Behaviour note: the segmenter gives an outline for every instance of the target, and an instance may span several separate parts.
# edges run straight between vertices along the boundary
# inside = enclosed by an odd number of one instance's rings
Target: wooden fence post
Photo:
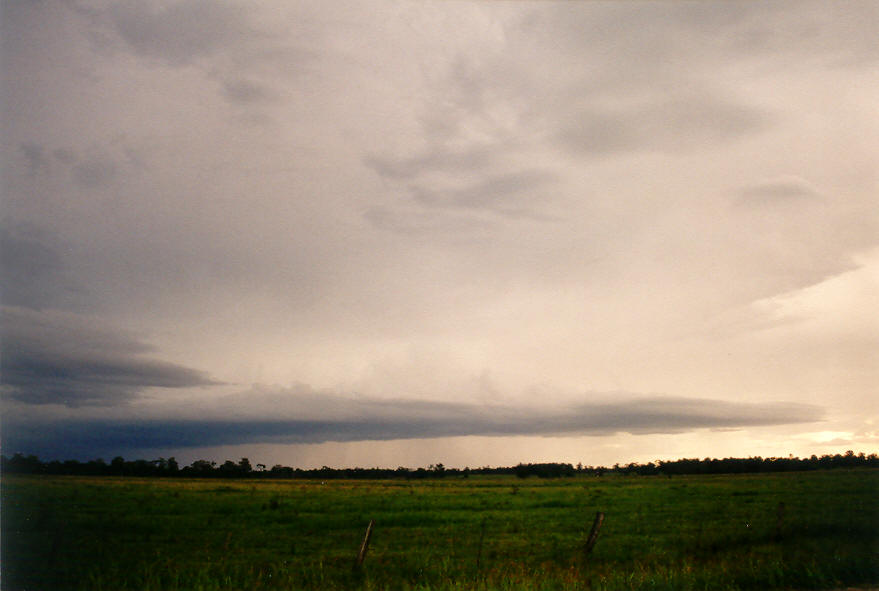
[[[597,540],[601,526],[605,517],[604,513],[599,511],[596,514],[593,524],[584,549],[584,556],[588,556],[591,552]]]
[[[370,520],[366,530],[365,535],[358,554],[355,565],[355,570],[361,567],[365,559],[367,553],[372,532],[374,525],[374,520]]]

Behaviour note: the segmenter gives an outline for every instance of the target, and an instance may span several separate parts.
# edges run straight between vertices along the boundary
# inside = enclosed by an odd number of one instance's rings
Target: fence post
[[[599,511],[596,514],[593,524],[584,549],[584,556],[588,556],[591,552],[597,540],[601,526],[605,517],[604,513]]]
[[[355,570],[361,567],[365,559],[367,553],[372,532],[374,525],[374,520],[370,520],[366,530],[365,535],[358,554],[355,565]]]

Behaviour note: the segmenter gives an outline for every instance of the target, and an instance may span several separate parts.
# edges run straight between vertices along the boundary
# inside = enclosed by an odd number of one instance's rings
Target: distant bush
[[[533,475],[542,478],[548,478],[571,477],[577,473],[572,464],[557,463],[520,464],[514,468],[516,476],[522,478],[526,478]]]
[[[191,465],[180,468],[175,458],[126,460],[118,455],[108,464],[102,458],[84,462],[73,460],[41,461],[37,456],[18,453],[10,457],[0,455],[0,472],[7,474],[33,474],[107,476],[239,478],[317,479],[321,480],[344,479],[397,479],[466,478],[471,475],[515,475],[521,478],[532,476],[547,478],[571,477],[577,474],[600,476],[606,473],[643,476],[662,475],[758,473],[800,471],[824,469],[879,467],[879,456],[875,454],[854,453],[851,449],[844,454],[813,456],[802,459],[791,456],[784,458],[765,458],[759,457],[712,459],[683,459],[645,463],[615,464],[612,468],[577,465],[566,463],[520,463],[514,467],[448,468],[439,463],[426,468],[334,468],[304,469],[275,465],[268,471],[262,463],[255,471],[247,458],[241,458],[238,463],[228,460],[221,464],[206,460],[196,460]]]

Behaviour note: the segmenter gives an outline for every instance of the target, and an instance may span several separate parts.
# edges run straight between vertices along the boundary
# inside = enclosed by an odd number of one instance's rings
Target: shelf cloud
[[[91,318],[76,314],[53,311],[48,312],[4,306],[2,310],[3,337],[0,352],[0,385],[4,396],[29,405],[58,404],[74,407],[84,405],[118,405],[130,401],[147,388],[186,388],[219,384],[202,372],[173,363],[152,358],[146,355],[152,348],[133,337],[107,327]]]
[[[188,417],[185,410],[175,413],[177,418],[111,419],[72,419],[32,423],[7,420],[3,428],[5,449],[41,447],[50,453],[65,445],[94,450],[148,449],[232,445],[258,443],[287,444],[397,440],[471,436],[552,436],[683,433],[703,429],[740,429],[748,427],[813,423],[822,420],[826,412],[819,406],[791,402],[745,403],[693,398],[636,395],[616,393],[611,397],[620,401],[587,402],[541,407],[495,404],[475,404],[341,396],[300,389],[298,393],[254,391],[219,400],[216,409],[201,412],[202,417]],[[228,418],[227,408],[250,408],[238,419]]]

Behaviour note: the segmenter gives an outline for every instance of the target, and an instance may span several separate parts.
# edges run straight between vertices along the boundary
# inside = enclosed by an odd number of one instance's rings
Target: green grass
[[[424,481],[327,481],[208,480],[5,476],[2,481],[2,586],[3,590],[364,589],[826,589],[838,586],[879,583],[879,506],[879,470],[838,470],[767,475],[575,478],[543,481],[498,477]],[[593,553],[585,558],[582,549],[596,510],[607,514]],[[364,568],[355,571],[353,564],[369,519],[377,522]],[[777,515],[779,502],[785,503],[780,525]]]

